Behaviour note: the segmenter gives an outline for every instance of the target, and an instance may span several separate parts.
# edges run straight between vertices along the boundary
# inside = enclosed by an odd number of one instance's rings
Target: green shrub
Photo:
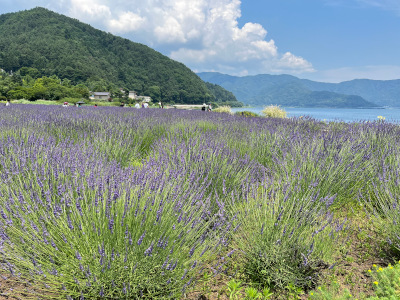
[[[219,104],[215,102],[211,102],[211,103],[213,110],[214,110],[220,106]]]
[[[241,112],[236,112],[235,115],[247,117],[258,117],[260,116],[256,113],[249,111],[239,111]]]
[[[390,263],[388,267],[384,268],[374,265],[372,269],[368,270],[368,274],[372,276],[372,280],[373,280],[372,284],[376,293],[376,297],[371,297],[367,299],[373,300],[378,299],[399,299],[400,293],[400,264],[396,263],[393,267]]]
[[[32,104],[49,105],[59,105],[60,103],[59,101],[47,100],[37,100],[33,101],[24,99],[19,99],[21,100],[16,100],[12,101],[12,103],[17,104]]]
[[[280,108],[279,106],[275,105],[271,105],[266,107],[262,110],[262,115],[263,113],[266,117],[277,118],[286,118],[287,116],[287,115],[286,111]]]

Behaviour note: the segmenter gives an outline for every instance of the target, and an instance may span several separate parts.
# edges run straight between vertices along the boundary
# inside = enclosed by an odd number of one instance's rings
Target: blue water
[[[385,121],[389,122],[400,123],[400,108],[372,109],[338,109],[316,108],[288,108],[282,107],[287,113],[287,117],[292,117],[309,116],[317,120],[332,121],[357,122],[360,121],[374,121],[378,120],[378,116],[385,117]],[[255,107],[251,108],[232,108],[232,112],[243,111],[249,111],[257,113],[261,115],[261,110],[263,110],[263,107]]]

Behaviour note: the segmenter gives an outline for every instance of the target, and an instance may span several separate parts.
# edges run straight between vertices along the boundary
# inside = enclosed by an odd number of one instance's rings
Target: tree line
[[[37,69],[24,67],[14,73],[10,74],[4,71],[0,73],[0,100],[11,99],[25,99],[34,101],[38,99],[55,100],[59,100],[65,98],[89,98],[89,88],[83,84],[74,85],[69,79],[61,79],[55,75],[49,77],[45,76],[39,76],[39,73]]]

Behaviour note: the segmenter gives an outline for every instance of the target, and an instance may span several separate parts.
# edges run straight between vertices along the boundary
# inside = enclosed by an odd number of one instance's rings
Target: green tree
[[[23,87],[17,87],[16,89],[10,90],[7,93],[7,98],[12,99],[26,99],[30,98],[28,97],[26,92]]]
[[[29,67],[23,67],[17,72],[21,75],[20,76],[26,77],[24,76],[29,76],[34,79],[40,78],[41,74],[38,69]]]
[[[157,102],[161,101],[161,90],[159,86],[150,86],[147,93],[153,100],[153,101]]]

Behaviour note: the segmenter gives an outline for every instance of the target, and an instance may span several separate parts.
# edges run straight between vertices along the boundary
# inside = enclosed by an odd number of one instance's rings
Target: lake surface
[[[318,120],[335,121],[354,122],[363,121],[377,121],[379,116],[385,117],[387,122],[400,123],[400,108],[372,109],[339,109],[317,108],[288,108],[282,107],[287,113],[287,117],[292,117],[309,116],[313,118]],[[263,107],[254,107],[250,108],[232,108],[232,112],[243,111],[249,111],[257,113],[261,115],[261,110],[263,110]]]

